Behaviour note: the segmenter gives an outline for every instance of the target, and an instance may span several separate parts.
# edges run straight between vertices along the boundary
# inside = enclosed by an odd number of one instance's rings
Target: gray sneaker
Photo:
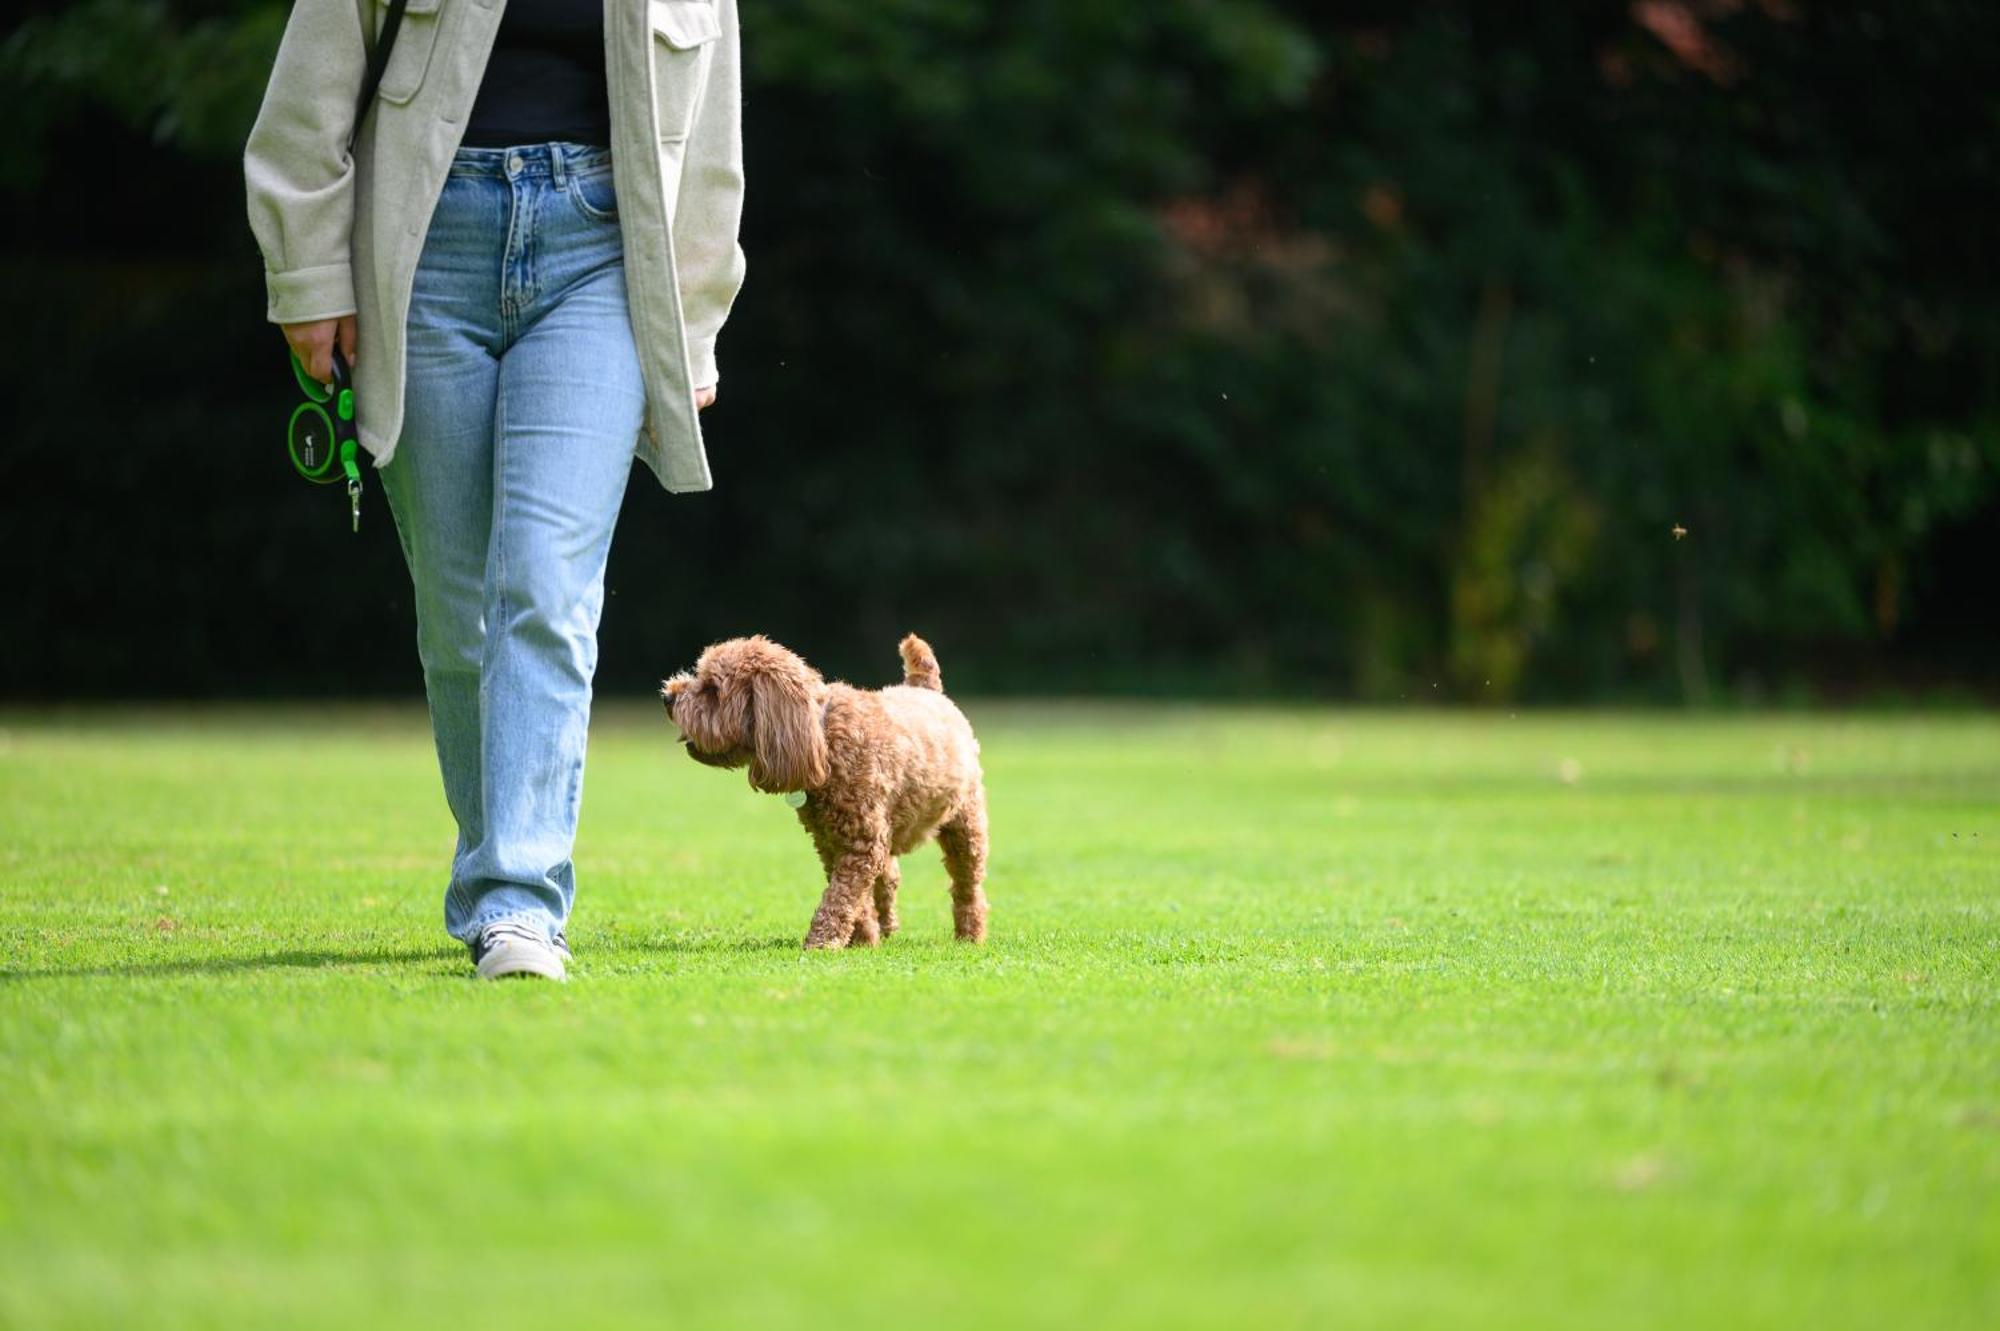
[[[570,953],[560,930],[551,936],[527,921],[516,919],[500,919],[484,927],[472,948],[477,974],[484,979],[497,979],[512,976],[536,976],[557,981],[566,980],[565,963]]]

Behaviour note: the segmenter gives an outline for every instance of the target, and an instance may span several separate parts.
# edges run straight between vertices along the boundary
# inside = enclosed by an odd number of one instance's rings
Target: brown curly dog
[[[928,643],[911,634],[899,644],[906,675],[903,684],[871,692],[825,679],[791,651],[761,636],[728,640],[706,648],[693,669],[662,682],[661,696],[691,758],[713,767],[748,767],[749,784],[761,791],[792,794],[800,822],[810,832],[827,876],[826,889],[804,940],[809,949],[875,944],[898,928],[895,904],[900,877],[896,858],[936,835],[950,879],[956,936],[977,943],[986,933],[987,904],[982,888],[987,858],[988,828],[978,743],[964,715],[943,693],[938,663]]]

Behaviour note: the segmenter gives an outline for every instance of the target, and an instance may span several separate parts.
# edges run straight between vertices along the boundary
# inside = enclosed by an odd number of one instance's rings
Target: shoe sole
[[[566,981],[566,971],[561,957],[551,949],[527,943],[502,942],[487,952],[476,965],[479,978],[491,980],[513,977],[537,977],[559,982]]]

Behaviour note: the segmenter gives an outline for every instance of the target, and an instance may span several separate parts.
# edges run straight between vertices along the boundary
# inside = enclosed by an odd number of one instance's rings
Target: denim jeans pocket
[[[613,171],[607,163],[604,167],[572,172],[568,192],[579,212],[592,221],[607,223],[616,223],[618,214]]]

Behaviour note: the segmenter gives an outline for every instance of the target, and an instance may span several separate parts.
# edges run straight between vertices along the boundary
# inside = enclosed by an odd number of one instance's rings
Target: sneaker
[[[534,925],[519,919],[500,919],[483,928],[472,950],[478,976],[485,979],[533,975],[557,981],[566,979],[565,963],[570,953],[560,931],[552,938]]]

